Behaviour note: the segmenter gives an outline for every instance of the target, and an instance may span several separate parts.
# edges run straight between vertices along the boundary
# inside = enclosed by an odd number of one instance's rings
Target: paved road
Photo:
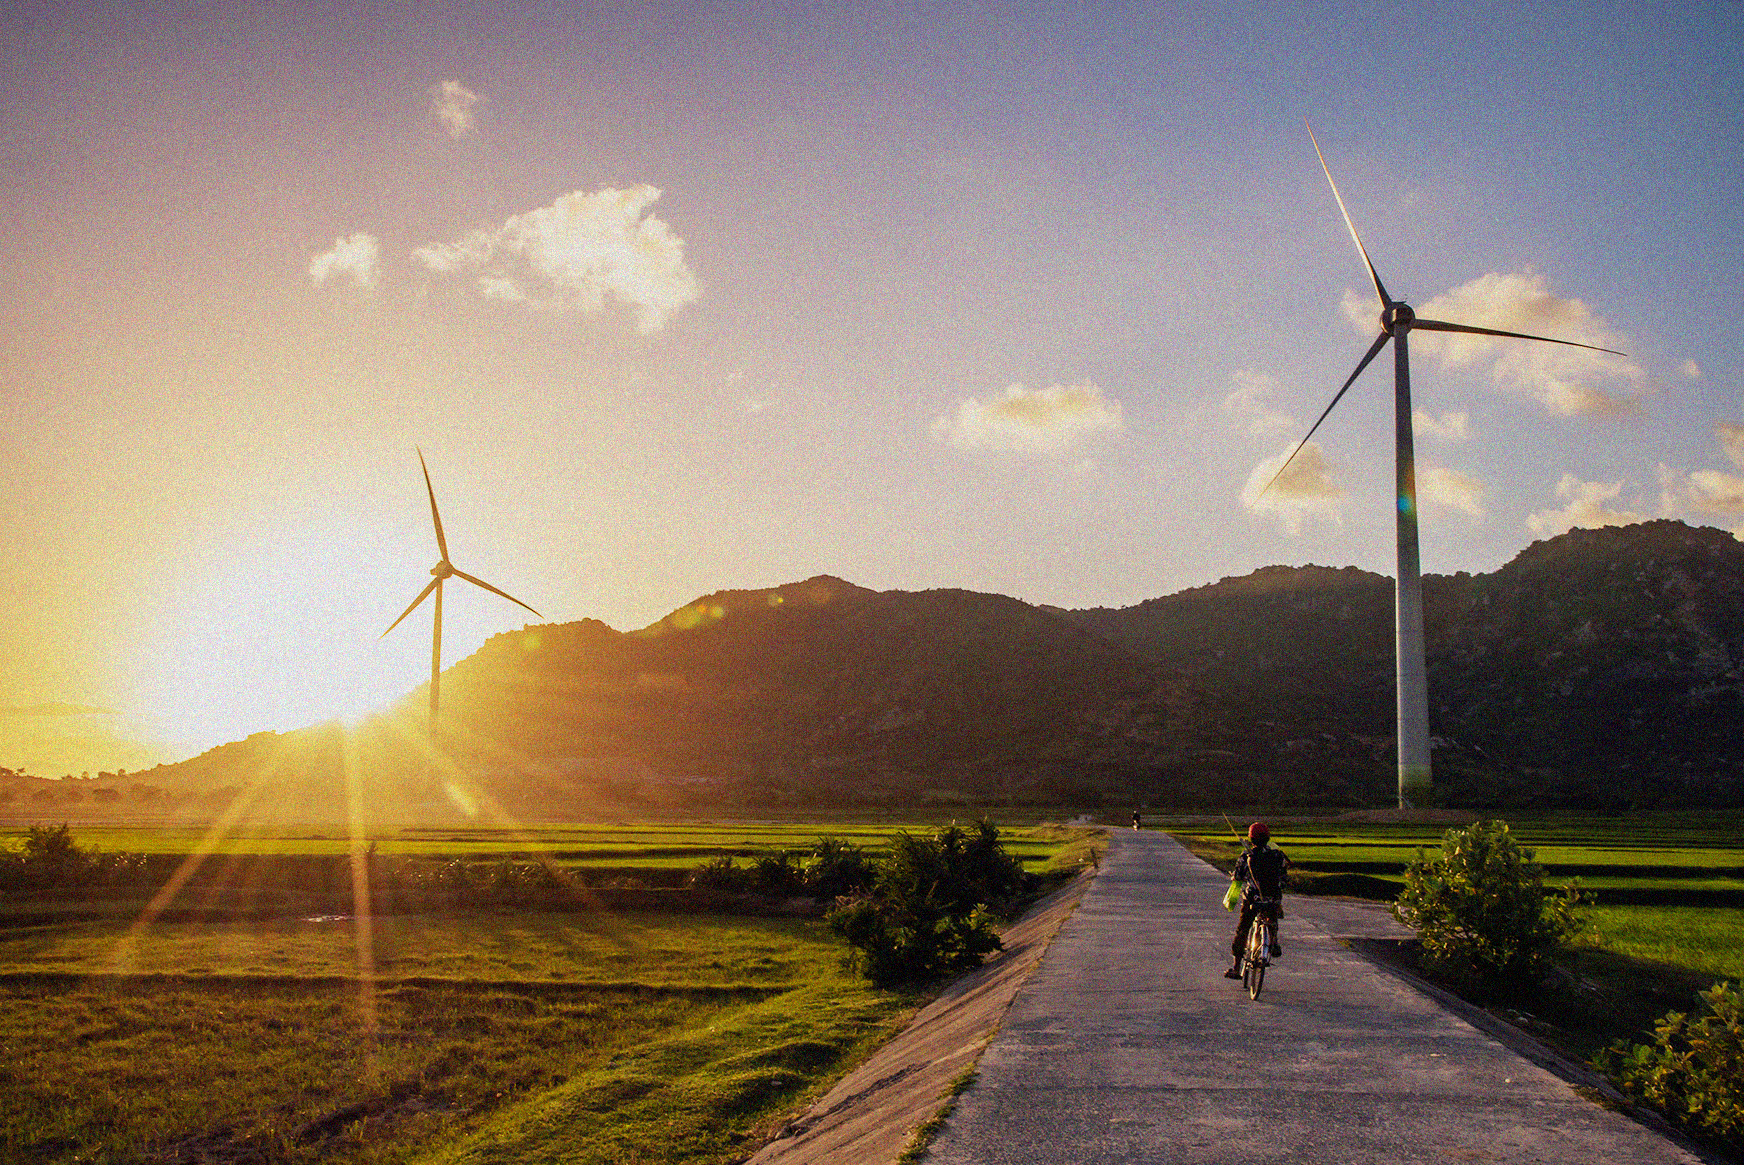
[[[1331,934],[1350,933],[1332,911],[1316,922],[1310,904],[1287,900],[1283,959],[1272,968],[1258,1002],[1223,977],[1233,919],[1219,904],[1227,880],[1161,833],[1117,831],[1102,872],[1023,990],[927,1160],[930,1165],[1099,1165],[1103,1163],[1270,1162],[1407,1165],[1418,1162],[1605,1163],[1693,1163],[1700,1159],[1643,1127],[1581,1098],[1571,1087],[1346,949]]]

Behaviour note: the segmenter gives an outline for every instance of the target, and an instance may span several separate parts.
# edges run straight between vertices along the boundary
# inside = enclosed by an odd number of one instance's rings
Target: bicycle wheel
[[[1269,949],[1269,923],[1262,919],[1256,919],[1250,932],[1243,980],[1251,999],[1257,1000],[1263,985]]]

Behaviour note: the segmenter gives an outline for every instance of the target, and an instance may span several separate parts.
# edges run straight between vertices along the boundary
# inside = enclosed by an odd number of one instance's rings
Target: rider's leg
[[[1225,973],[1225,977],[1235,979],[1241,977],[1240,967],[1249,932],[1254,920],[1254,908],[1248,903],[1243,901],[1237,928],[1231,945],[1232,957],[1232,966]]]

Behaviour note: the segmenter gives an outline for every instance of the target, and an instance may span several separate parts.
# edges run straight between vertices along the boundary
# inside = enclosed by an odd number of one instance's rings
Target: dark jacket
[[[1258,847],[1250,848],[1240,855],[1233,870],[1235,878],[1245,883],[1244,900],[1259,897],[1281,897],[1285,873],[1291,863],[1283,851],[1268,842]]]

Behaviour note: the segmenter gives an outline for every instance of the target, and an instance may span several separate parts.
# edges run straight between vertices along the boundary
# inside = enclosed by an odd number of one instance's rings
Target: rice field
[[[877,853],[899,832],[927,833],[945,821],[897,824],[733,822],[702,821],[530,826],[523,828],[399,828],[354,838],[340,829],[270,830],[245,828],[216,835],[199,827],[72,825],[73,838],[80,846],[104,851],[183,856],[201,851],[216,857],[237,856],[342,857],[363,846],[380,856],[436,860],[471,859],[548,860],[573,869],[689,869],[725,856],[748,860],[774,853],[807,851],[823,836],[837,837]],[[1040,868],[1083,831],[1045,824],[1001,828],[1006,850],[1031,869]],[[24,828],[0,828],[0,848],[17,845]]]
[[[1634,818],[1510,817],[1511,831],[1545,868],[1548,883],[1559,884],[1575,879],[1593,902],[1610,905],[1744,907],[1744,815],[1709,817],[1668,813]],[[1293,860],[1297,892],[1329,892],[1390,899],[1402,885],[1403,869],[1421,850],[1433,856],[1445,827],[1435,826],[1280,820],[1272,824],[1275,841]],[[1221,823],[1218,828],[1196,827],[1169,830],[1202,857],[1228,868],[1240,850],[1240,842]]]
[[[370,915],[349,879],[379,862],[542,860],[594,878],[630,871],[649,878],[729,856],[742,860],[809,850],[821,836],[838,836],[877,852],[903,827],[918,833],[932,826],[720,822],[563,826],[510,830],[402,830],[359,839],[317,830],[210,835],[176,828],[74,828],[80,847],[154,855],[155,882],[98,888],[98,899],[53,891],[0,904],[0,1160],[138,1165],[450,1162],[723,1163],[739,1160],[786,1117],[900,1029],[924,996],[876,989],[843,968],[844,945],[816,918],[611,910],[579,898],[558,911],[500,907]],[[1089,830],[1043,825],[1007,834],[1008,848],[1033,868],[1086,858]],[[146,908],[164,873],[200,861],[200,874]],[[256,910],[271,882],[295,877],[307,884]],[[331,900],[342,913],[286,912],[286,902]],[[216,890],[223,909],[177,909]]]
[[[564,914],[377,920],[364,937],[352,922],[158,923],[132,935],[123,924],[105,922],[0,930],[0,1159],[51,1162],[404,1162],[442,1160],[705,1162],[732,1160],[775,1119],[823,1087],[901,1026],[919,999],[873,989],[840,968],[840,944],[817,921]]]

